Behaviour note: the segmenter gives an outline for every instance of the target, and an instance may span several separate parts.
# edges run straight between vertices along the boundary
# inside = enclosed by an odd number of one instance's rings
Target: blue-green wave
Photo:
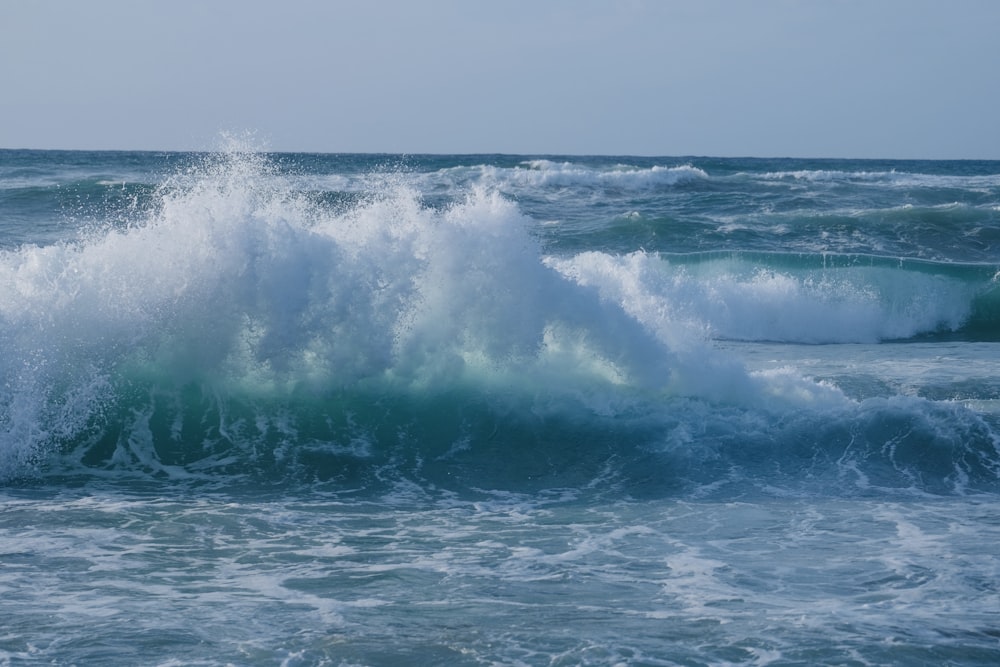
[[[7,245],[0,255],[0,476],[5,480],[96,474],[171,480],[331,484],[362,489],[407,480],[447,489],[614,488],[618,494],[871,492],[959,493],[997,489],[998,429],[994,411],[970,409],[970,401],[996,401],[988,383],[971,394],[915,397],[882,385],[859,390],[860,371],[849,378],[750,368],[718,346],[725,341],[878,345],[887,341],[998,340],[997,266],[986,262],[791,249],[777,252],[768,244],[686,251],[589,245],[575,249],[552,242],[553,230],[574,222],[540,217],[579,185],[618,192],[637,206],[650,190],[668,204],[676,194],[696,197],[718,177],[693,165],[582,167],[510,159],[500,175],[469,160],[461,189],[441,169],[421,174],[353,172],[325,188],[316,183],[330,174],[286,172],[283,160],[248,152],[192,158],[156,187],[80,179],[70,181],[105,213],[103,224],[78,226],[72,237]],[[538,202],[521,202],[503,191],[520,177],[530,182]],[[62,197],[44,185],[31,198]]]

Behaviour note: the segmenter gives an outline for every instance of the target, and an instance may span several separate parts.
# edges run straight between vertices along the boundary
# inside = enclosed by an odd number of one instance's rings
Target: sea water
[[[0,664],[275,665],[996,665],[1000,659],[1000,162],[440,155],[434,156],[272,154],[237,145],[211,154],[0,151]]]

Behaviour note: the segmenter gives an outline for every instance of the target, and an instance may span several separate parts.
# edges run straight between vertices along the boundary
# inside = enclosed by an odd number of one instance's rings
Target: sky
[[[1000,159],[1000,2],[994,0],[107,0],[0,1],[0,148],[58,149],[212,150],[225,133],[251,134],[263,149],[280,151],[398,153],[469,153],[746,156],[953,159]]]

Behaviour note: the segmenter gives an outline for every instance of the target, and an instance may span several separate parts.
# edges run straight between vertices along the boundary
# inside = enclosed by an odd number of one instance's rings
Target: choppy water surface
[[[0,152],[0,664],[572,665],[867,664],[990,665],[1000,661],[999,524],[1000,460],[1000,163],[835,161],[601,157],[268,155],[239,148],[214,154]]]

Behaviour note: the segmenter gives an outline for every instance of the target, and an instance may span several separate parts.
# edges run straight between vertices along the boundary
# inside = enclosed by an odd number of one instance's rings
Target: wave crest
[[[908,262],[870,257],[787,255],[771,253],[727,253],[667,256],[640,251],[620,257],[592,251],[567,258],[547,258],[548,264],[582,284],[594,286],[674,345],[678,331],[700,331],[706,337],[727,340],[805,343],[870,343],[932,335],[960,334],[988,338],[997,335],[996,286],[989,266]]]
[[[669,187],[709,179],[709,175],[703,170],[692,165],[666,166],[655,165],[646,169],[625,165],[617,165],[607,168],[580,165],[569,162],[556,162],[546,159],[530,160],[515,169],[493,170],[492,175],[499,184],[506,182],[537,187],[547,187],[615,188],[625,190],[642,190],[663,187]]]

